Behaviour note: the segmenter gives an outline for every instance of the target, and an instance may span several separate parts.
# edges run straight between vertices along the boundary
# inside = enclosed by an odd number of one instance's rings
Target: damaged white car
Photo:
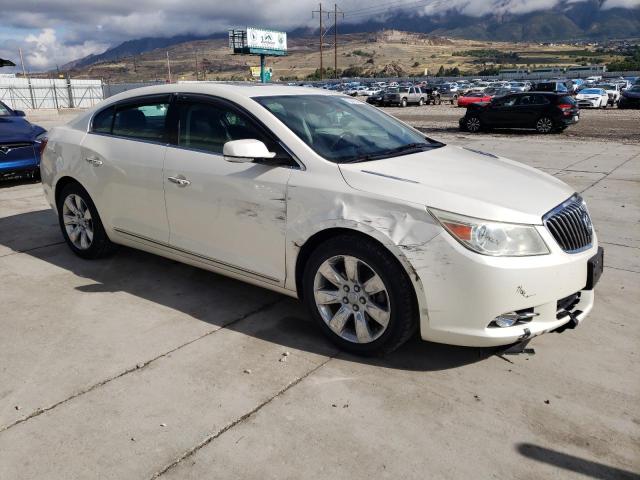
[[[64,238],[75,254],[91,260],[111,253],[118,244],[149,251],[302,299],[324,333],[342,348],[362,355],[393,351],[417,331],[424,340],[470,346],[508,345],[547,332],[576,326],[592,310],[595,285],[601,273],[603,253],[598,244],[585,203],[570,187],[553,177],[516,162],[464,148],[443,145],[373,107],[344,95],[295,87],[186,84],[140,88],[112,97],[64,126],[52,129],[40,164],[46,198],[57,213]]]

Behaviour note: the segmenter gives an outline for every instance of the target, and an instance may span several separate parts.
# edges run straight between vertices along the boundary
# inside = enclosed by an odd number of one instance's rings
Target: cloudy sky
[[[0,57],[12,59],[18,64],[18,49],[22,48],[27,68],[32,71],[46,70],[92,53],[99,53],[126,40],[150,36],[170,36],[183,33],[206,34],[225,31],[229,28],[251,25],[285,29],[317,24],[311,18],[311,11],[318,8],[318,0],[244,0],[240,2],[220,0],[1,0],[2,24],[0,28]],[[523,13],[556,6],[561,0],[340,0],[338,5],[346,14],[345,20],[355,22],[382,15],[389,9],[407,8],[427,15],[454,8],[466,14],[479,16],[491,12],[507,12]],[[640,6],[640,0],[604,0],[603,8]],[[569,4],[584,0],[563,0]],[[324,4],[332,7],[334,2]]]

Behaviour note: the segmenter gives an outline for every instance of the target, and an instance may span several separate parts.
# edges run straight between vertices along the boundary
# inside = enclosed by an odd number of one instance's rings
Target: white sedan
[[[56,213],[64,239],[76,255],[91,260],[113,253],[117,244],[133,247],[249,282],[303,300],[322,331],[342,348],[359,354],[388,353],[417,332],[425,340],[471,346],[505,345],[578,325],[592,310],[595,285],[602,271],[602,256],[584,200],[562,181],[532,168],[488,153],[442,144],[364,102],[328,91],[293,87],[208,84],[184,84],[142,88],[115,95],[63,126],[51,130],[40,165],[45,195]]]
[[[603,88],[587,88],[580,91],[576,96],[576,102],[580,108],[606,108],[609,101],[608,93]]]

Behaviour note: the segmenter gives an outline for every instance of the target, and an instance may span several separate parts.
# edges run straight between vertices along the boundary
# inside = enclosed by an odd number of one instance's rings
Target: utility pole
[[[319,36],[320,44],[319,48],[320,54],[320,80],[324,79],[323,78],[323,34],[322,11],[322,3],[320,3],[319,6],[319,32],[320,38]]]
[[[199,79],[198,66],[198,60],[197,49],[195,52],[195,65],[196,81],[200,80]]]
[[[35,109],[36,107],[35,99],[33,91],[33,89],[30,78],[26,76],[25,66],[23,57],[23,53],[21,48],[19,48],[19,54],[21,62],[23,77],[27,79],[28,87],[30,95],[31,103],[32,108]]]
[[[317,12],[319,15],[319,35],[320,45],[319,49],[320,55],[320,68],[319,72],[320,80],[324,79],[323,78],[323,41],[325,34],[323,30],[323,14],[326,13],[328,17],[328,12],[322,10],[322,3],[319,3],[319,11],[312,11],[312,19]]]
[[[166,55],[167,62],[168,78],[168,83],[172,83],[171,73],[171,69],[169,56],[169,52],[167,50]]]
[[[334,74],[336,79],[338,79],[338,66],[337,57],[338,59],[337,51],[337,47],[338,43],[337,38],[337,20],[339,12],[344,19],[344,13],[338,11],[337,4],[334,4]]]
[[[21,62],[23,77],[26,78],[25,66],[23,56],[22,50],[23,49],[19,48],[19,54]]]

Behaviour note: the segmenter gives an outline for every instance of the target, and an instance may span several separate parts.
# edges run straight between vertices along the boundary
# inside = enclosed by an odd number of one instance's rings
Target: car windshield
[[[4,104],[0,103],[0,116],[11,116],[12,114],[12,113]]]
[[[634,86],[629,89],[628,91],[633,92],[640,92],[640,85],[636,86]]]
[[[616,86],[614,85],[606,84],[604,85],[600,85],[597,87],[607,90],[616,90]]]
[[[442,146],[377,109],[357,100],[340,96],[320,95],[289,95],[279,96],[258,97],[254,99],[273,114],[319,155],[330,161],[344,163],[382,159],[425,150]]]
[[[601,94],[603,90],[599,89],[591,88],[592,89],[588,89],[582,90],[582,92],[580,93],[587,94]]]

